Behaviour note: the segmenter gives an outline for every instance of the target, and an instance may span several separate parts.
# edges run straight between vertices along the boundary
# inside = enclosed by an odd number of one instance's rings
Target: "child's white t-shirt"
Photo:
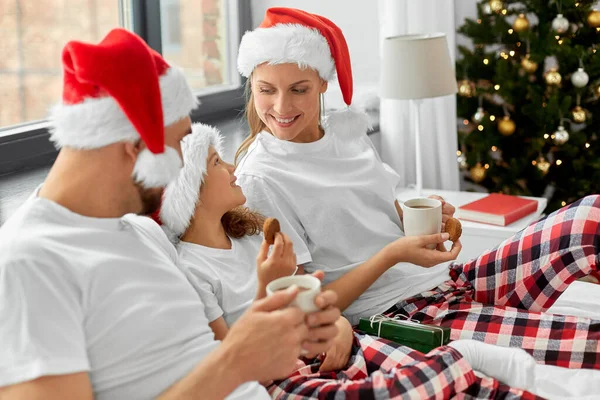
[[[183,271],[176,266],[176,251],[158,225],[148,218],[132,215],[121,218],[90,218],[79,215],[51,201],[33,196],[0,228],[0,387],[28,381],[47,375],[59,375],[88,371],[95,399],[144,399],[155,398],[194,369],[218,344],[208,324],[202,302]],[[264,388],[254,381],[238,387],[229,399],[269,398]]]
[[[345,137],[344,133],[326,129],[324,137],[313,143],[297,143],[280,140],[266,132],[259,133],[236,169],[237,183],[242,187],[247,199],[247,206],[262,213],[279,219],[283,232],[291,237],[300,264],[310,273],[318,269],[325,270],[324,284],[332,282],[370,258],[388,244],[404,235],[395,205],[394,190],[399,180],[399,176],[382,162],[367,135]],[[367,317],[384,311],[400,300],[418,294],[449,279],[447,263],[428,269],[408,263],[399,263],[385,273],[344,312],[352,323],[357,323],[359,317]]]
[[[230,327],[251,304],[256,295],[258,284],[257,279],[256,260],[262,241],[263,236],[260,234],[231,240],[232,249],[217,249],[182,241],[178,243],[179,263],[187,269],[190,281],[200,296],[204,305],[207,318],[211,322],[222,316]]]

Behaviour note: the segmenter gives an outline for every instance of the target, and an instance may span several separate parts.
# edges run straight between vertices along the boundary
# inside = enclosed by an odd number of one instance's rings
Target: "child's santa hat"
[[[350,57],[348,47],[341,29],[327,18],[296,9],[276,7],[267,10],[264,20],[257,29],[245,33],[239,46],[238,63],[238,70],[244,77],[249,77],[257,66],[264,63],[273,64],[295,63],[301,68],[313,68],[323,80],[330,81],[337,77],[344,101],[350,107],[353,94],[353,81]],[[364,113],[346,112],[330,116],[328,125],[332,124],[334,118],[348,127],[355,127],[357,122],[366,130],[368,126],[368,121]]]
[[[160,222],[168,229],[169,236],[179,237],[187,230],[194,215],[199,199],[200,189],[207,171],[207,166],[209,151],[211,145],[220,155],[222,151],[222,138],[217,129],[207,125],[197,123],[192,125],[192,134],[185,137],[182,143],[182,149],[184,165],[176,179],[169,183],[164,191],[161,209],[159,215]]]
[[[188,116],[198,103],[181,70],[171,66],[138,36],[124,29],[113,29],[98,45],[74,41],[67,43],[62,54],[64,82],[62,103],[51,110],[51,139],[59,149],[64,146],[79,149],[94,149],[118,142],[143,140],[147,148],[140,152],[134,168],[134,178],[146,187],[163,187],[175,177],[181,167],[181,160],[176,150],[165,145],[164,128]]]

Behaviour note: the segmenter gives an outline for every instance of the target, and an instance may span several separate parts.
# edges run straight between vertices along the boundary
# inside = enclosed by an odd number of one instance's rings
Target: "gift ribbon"
[[[378,336],[381,337],[381,328],[382,322],[393,322],[402,324],[413,325],[421,325],[420,321],[412,319],[408,316],[400,313],[393,317],[389,317],[382,314],[378,314],[374,315],[369,318],[371,329],[374,324],[378,323]],[[426,325],[441,332],[441,341],[440,346],[444,345],[444,330],[440,327],[432,325]]]

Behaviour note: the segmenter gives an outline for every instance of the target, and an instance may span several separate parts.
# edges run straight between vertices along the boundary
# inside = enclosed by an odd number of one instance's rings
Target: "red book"
[[[485,197],[459,207],[458,218],[478,222],[504,226],[508,225],[536,211],[538,206],[537,200],[530,199],[504,194],[492,193]]]

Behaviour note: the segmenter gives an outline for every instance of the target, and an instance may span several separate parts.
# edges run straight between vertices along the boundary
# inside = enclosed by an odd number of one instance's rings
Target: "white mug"
[[[267,295],[271,295],[278,290],[285,289],[293,285],[297,285],[301,290],[290,304],[290,306],[295,306],[307,313],[318,311],[319,309],[314,302],[317,295],[321,290],[321,281],[313,276],[311,275],[295,275],[278,278],[269,283],[266,288]]]
[[[442,204],[439,200],[427,198],[417,198],[406,201],[402,206],[404,231],[406,236],[417,236],[435,234],[441,232],[442,218]],[[426,245],[431,249],[435,249],[436,244]]]

